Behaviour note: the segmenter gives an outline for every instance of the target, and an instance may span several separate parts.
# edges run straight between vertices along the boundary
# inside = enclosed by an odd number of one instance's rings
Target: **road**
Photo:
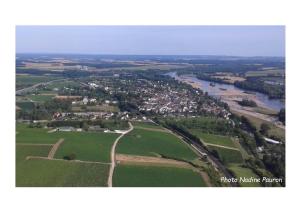
[[[128,133],[133,130],[133,127],[131,123],[129,122],[128,122],[130,127],[129,130],[123,132],[115,141],[112,147],[111,152],[111,163],[109,173],[108,181],[107,183],[108,187],[112,187],[112,182],[113,174],[116,162],[115,151],[116,146],[118,142],[122,137]]]
[[[66,80],[67,79],[56,79],[58,80],[54,80],[46,82],[38,83],[26,88],[21,89],[16,91],[16,95],[20,95],[20,94],[28,92],[41,85],[47,85],[54,82]]]

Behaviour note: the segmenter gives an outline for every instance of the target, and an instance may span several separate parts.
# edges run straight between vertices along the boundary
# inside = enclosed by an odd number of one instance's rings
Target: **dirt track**
[[[59,139],[59,141],[53,145],[53,146],[48,155],[48,158],[52,159],[53,157],[54,159],[54,156],[57,150],[61,144],[64,140],[65,139]]]
[[[168,134],[168,131],[164,129],[149,128],[145,127],[135,126],[135,129],[141,129],[151,131],[163,132],[167,132]]]
[[[241,151],[237,148],[224,146],[215,144],[205,143],[207,146],[213,146],[222,148],[234,150],[239,151]]]
[[[68,160],[62,159],[52,158],[37,156],[28,156],[27,155],[26,160],[37,159],[48,160],[63,161],[69,162],[82,163],[88,163],[101,164],[110,165],[111,163],[102,162],[94,161],[89,161],[73,160]]]
[[[15,145],[22,146],[52,146],[55,144],[42,144],[28,143],[18,143]]]
[[[111,164],[109,172],[109,175],[107,183],[108,187],[112,187],[112,179],[115,166],[116,162],[115,155],[115,149],[118,142],[121,138],[132,130],[133,130],[133,127],[131,123],[129,122],[130,129],[122,133],[115,141],[112,147],[111,152]]]
[[[192,166],[186,162],[169,159],[164,158],[152,157],[146,156],[130,155],[118,154],[116,155],[116,159],[118,162],[125,163],[146,164],[148,165],[153,164],[159,164],[175,166],[185,168],[191,168]]]

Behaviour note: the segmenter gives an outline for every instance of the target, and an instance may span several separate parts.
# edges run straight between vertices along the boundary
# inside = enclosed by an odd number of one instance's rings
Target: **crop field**
[[[33,101],[38,102],[44,102],[52,99],[55,95],[44,95],[40,94],[38,95],[28,95],[27,97]]]
[[[162,127],[151,122],[139,122],[135,121],[137,122],[133,122],[133,126],[135,127],[150,128],[159,129],[163,129]]]
[[[97,186],[106,186],[107,178],[109,169],[109,165],[96,164],[86,163],[82,163],[66,161],[49,160],[37,159],[25,160],[20,166],[17,166],[16,175],[16,186],[21,187],[54,187],[58,186],[73,187],[78,186],[82,187]]]
[[[285,71],[281,69],[264,69],[266,70],[256,71],[249,71],[245,73],[246,77],[255,77],[272,76],[283,76],[285,75]]]
[[[161,156],[161,155],[173,158],[187,160],[193,160],[198,156],[191,149],[178,138],[170,133],[162,132],[157,132],[153,133],[152,131],[140,129],[135,129],[123,137],[119,142],[116,149],[116,152],[122,154],[136,155],[147,156]]]
[[[35,145],[29,146],[17,145],[16,148],[16,162],[17,166],[23,162],[24,162],[27,156],[34,156],[47,157],[49,152],[52,147],[53,146],[33,146]]]
[[[243,177],[247,178],[251,178],[251,177],[255,178],[259,178],[258,177],[251,169],[242,167],[236,164],[230,164],[229,168],[232,172],[233,171],[237,178]],[[260,183],[256,182],[240,182],[241,186],[250,187],[259,187],[260,185]]]
[[[48,130],[50,129],[36,128],[29,128],[28,125],[24,124],[17,124],[16,129],[16,142],[19,143],[26,143],[45,144],[52,144],[56,143],[59,138],[59,134],[55,133],[48,133]]]
[[[115,170],[113,178],[113,186],[118,187],[193,187],[206,187],[205,183],[199,173],[195,172],[191,169],[163,167],[147,166],[123,165],[118,165]]]
[[[226,136],[210,134],[206,133],[203,133],[198,130],[190,130],[192,133],[193,134],[198,137],[202,140],[208,145],[210,144],[214,144],[228,147],[237,148],[233,142],[230,137]]]
[[[58,134],[58,137],[64,138],[64,142],[60,146],[55,155],[55,158],[62,159],[67,156],[71,154],[75,154],[76,160],[91,161],[110,162],[110,152],[112,145],[114,141],[119,135],[114,133],[101,133],[97,132],[93,133],[85,132],[57,132],[51,134]]]
[[[21,102],[17,102],[16,105],[20,108],[25,111],[29,111],[33,109],[34,107],[34,103],[29,101],[23,101]]]
[[[39,83],[51,81],[60,78],[53,76],[44,76],[26,75],[16,75],[16,85],[17,89],[19,89],[32,86],[33,85]]]
[[[225,148],[213,146],[209,146],[209,149],[217,151],[222,161],[228,164],[229,163],[243,163],[243,159],[240,151],[238,150],[227,149]]]
[[[50,84],[49,84],[45,87],[48,89],[52,89],[56,88],[60,89],[67,88],[80,87],[82,86],[78,83],[77,82],[64,80],[65,81],[60,81],[54,82]]]

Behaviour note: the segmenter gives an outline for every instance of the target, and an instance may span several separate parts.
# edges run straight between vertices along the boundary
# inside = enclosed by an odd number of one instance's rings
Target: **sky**
[[[285,56],[285,26],[16,26],[16,53],[61,53],[84,54],[119,54],[142,55],[217,55],[240,56]]]

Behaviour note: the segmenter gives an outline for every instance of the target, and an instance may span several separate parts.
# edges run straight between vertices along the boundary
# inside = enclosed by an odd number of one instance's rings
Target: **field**
[[[257,129],[260,129],[260,127],[262,123],[266,123],[270,125],[271,128],[268,133],[269,135],[273,135],[282,139],[283,140],[285,140],[285,130],[277,126],[276,125],[269,122],[263,120],[256,117],[245,114],[242,114],[236,111],[233,111],[235,114],[240,116],[242,115],[249,119],[252,124],[254,124]]]
[[[25,161],[26,157],[29,156],[34,156],[47,157],[50,150],[52,146],[33,146],[35,145],[29,146],[17,145],[16,148],[16,163],[19,164],[20,164]]]
[[[138,121],[132,123],[134,127],[148,128],[159,129],[163,129],[162,127],[151,122],[136,122]]]
[[[136,155],[147,156],[161,156],[161,155],[173,158],[187,160],[194,160],[197,156],[191,149],[178,138],[172,134],[165,132],[160,132],[156,131],[155,133],[152,131],[141,129],[135,129],[122,138],[118,144],[116,150],[117,153],[124,154]]]
[[[52,144],[56,143],[59,138],[59,134],[55,133],[48,133],[46,132],[50,129],[38,128],[29,128],[28,125],[24,124],[17,124],[16,129],[17,134],[16,135],[16,142],[19,143],[26,143],[45,144]]]
[[[193,134],[198,137],[205,142],[206,145],[208,145],[212,144],[224,146],[228,147],[237,148],[233,142],[230,137],[226,136],[210,134],[206,133],[203,133],[198,130],[197,130],[193,129],[195,130],[190,130],[192,134]]]
[[[122,165],[117,165],[113,179],[113,186],[118,187],[193,187],[191,186],[198,187],[202,187],[206,186],[203,180],[199,174],[190,169],[176,168],[164,167],[144,166]]]
[[[250,169],[242,167],[236,164],[230,164],[229,167],[230,170],[233,171],[237,178],[243,177],[248,178],[252,178],[250,177],[257,178],[259,177]],[[259,187],[260,185],[260,183],[256,182],[240,182],[240,185],[243,187]]]
[[[65,161],[47,160],[37,159],[27,160],[21,164],[17,166],[16,175],[16,186],[21,187],[51,187],[62,186],[69,187],[78,186],[82,187],[95,186],[106,186],[107,179],[109,167],[109,165],[95,164],[81,163]]]
[[[55,143],[61,138],[65,139],[59,147],[55,155],[56,158],[60,159],[73,153],[76,155],[76,160],[89,161],[100,161],[106,163],[110,162],[110,154],[111,146],[118,134],[108,133],[63,132],[48,133],[49,129],[35,128],[30,128],[25,124],[17,124],[16,135],[16,186],[101,186],[106,186],[109,167],[109,164],[90,163],[74,161],[46,159],[54,143]],[[27,158],[27,156],[32,156],[45,157],[45,159],[33,158]]]
[[[27,87],[29,87],[35,84],[45,82],[51,81],[60,78],[53,76],[44,76],[26,75],[16,75],[16,84],[17,90],[20,89]]]
[[[255,77],[272,76],[284,76],[285,73],[284,70],[278,69],[264,69],[266,70],[256,71],[249,71],[245,73],[246,77]]]
[[[33,101],[38,102],[43,102],[51,100],[55,95],[50,94],[48,95],[39,94],[37,95],[29,95],[25,97],[27,97]]]
[[[209,146],[209,149],[214,150],[216,150],[222,161],[227,164],[230,163],[243,163],[243,159],[241,154],[239,150],[226,149],[226,148],[219,147],[213,146]]]
[[[59,137],[64,138],[64,142],[60,146],[58,150],[55,155],[55,158],[63,159],[66,155],[67,156],[71,154],[76,154],[76,160],[91,161],[110,162],[110,153],[111,147],[114,141],[120,134],[108,133],[102,133],[96,132],[98,133],[80,132],[60,132],[56,133]]]
[[[20,108],[25,111],[29,111],[33,109],[34,107],[34,103],[29,101],[23,101],[21,102],[17,102],[16,105]]]

